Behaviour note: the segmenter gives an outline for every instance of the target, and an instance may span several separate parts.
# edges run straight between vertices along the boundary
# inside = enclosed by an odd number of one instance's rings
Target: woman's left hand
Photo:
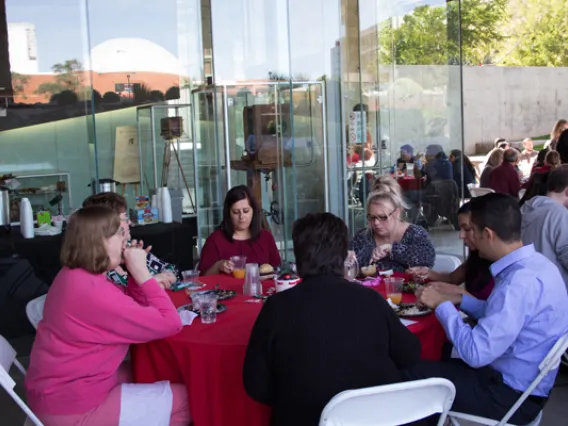
[[[143,240],[139,240],[133,239],[132,241],[131,239],[130,246],[142,249],[144,249],[148,254],[151,250],[152,246],[147,246],[145,249]]]
[[[166,271],[155,275],[154,274],[154,278],[163,289],[169,289],[174,282],[176,281],[176,277],[172,272]]]

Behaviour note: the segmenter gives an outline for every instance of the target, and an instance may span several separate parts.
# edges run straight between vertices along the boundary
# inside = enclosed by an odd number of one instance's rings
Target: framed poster
[[[137,126],[116,126],[115,146],[114,165],[113,179],[121,184],[140,183],[139,145],[137,130]]]

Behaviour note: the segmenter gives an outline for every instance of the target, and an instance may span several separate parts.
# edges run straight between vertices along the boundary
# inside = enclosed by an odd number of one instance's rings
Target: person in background
[[[262,213],[250,189],[244,185],[240,185],[229,190],[224,200],[223,215],[223,220],[219,228],[208,237],[203,247],[198,268],[202,275],[209,275],[222,273],[230,274],[235,266],[229,259],[234,256],[247,256],[247,263],[269,264],[279,268],[281,260],[275,241],[270,231],[262,229],[261,222]]]
[[[492,189],[496,192],[510,195],[517,198],[521,185],[519,175],[515,167],[518,163],[519,155],[518,151],[514,149],[508,149],[504,152],[503,163],[499,166],[493,169],[490,175],[490,179],[488,187]]]
[[[532,173],[547,172],[558,167],[562,164],[561,161],[560,154],[556,151],[548,151],[544,159],[544,164],[540,167],[533,168]]]
[[[529,176],[530,174],[537,156],[538,156],[538,151],[534,150],[534,143],[531,138],[527,138],[523,140],[523,145],[524,149],[521,152],[520,158],[519,167],[525,176]]]
[[[422,227],[404,222],[401,216],[407,207],[401,194],[399,185],[395,181],[393,185],[381,184],[375,185],[367,200],[367,215],[368,227],[357,232],[350,244],[350,250],[354,251],[359,265],[364,266],[375,264],[378,270],[386,270],[403,271],[410,267],[421,266],[432,267],[435,259],[435,250],[428,234]],[[384,176],[380,178],[386,180],[393,178]]]
[[[90,196],[84,200],[83,207],[100,206],[104,206],[110,208],[120,217],[121,227],[125,234],[125,238],[133,245],[143,248],[143,241],[131,241],[130,226],[131,222],[127,213],[128,208],[126,200],[122,195],[112,192],[104,192]],[[150,252],[152,246],[146,247],[147,257],[147,267],[157,281],[162,287],[167,288],[178,279],[181,278],[179,273],[175,265],[170,264],[158,258]],[[120,265],[107,273],[107,277],[117,285],[126,286],[128,282],[128,272]]]
[[[522,225],[521,232],[522,240],[525,245],[534,244],[536,250],[544,255],[557,266],[568,288],[568,169],[568,165],[563,165],[550,172],[547,181],[547,192],[545,196],[535,196],[523,205],[521,209],[522,215]]]
[[[530,178],[526,185],[526,190],[524,194],[519,203],[521,207],[528,201],[536,196],[545,196],[547,193],[547,183],[549,174],[549,171],[533,173]]]
[[[560,135],[557,142],[556,147],[556,151],[559,153],[562,165],[563,164],[568,164],[568,130],[564,130]]]
[[[404,172],[407,163],[414,163],[414,149],[410,144],[406,144],[401,147],[400,153],[400,157],[397,159],[395,168]]]
[[[550,139],[544,143],[544,149],[555,150],[559,139],[562,132],[568,129],[568,121],[564,119],[559,119],[554,125],[551,132]]]
[[[510,148],[510,144],[503,138],[496,138],[495,142],[494,143],[495,148],[500,148],[498,149],[506,150]]]
[[[456,388],[456,395],[451,410],[500,420],[539,374],[539,366],[557,341],[568,332],[568,295],[558,268],[531,245],[524,247],[521,238],[521,213],[516,199],[504,194],[493,193],[471,199],[472,240],[482,257],[491,262],[490,269],[495,281],[494,289],[486,302],[465,294],[452,296],[441,294],[431,285],[417,291],[417,300],[435,311],[436,316],[461,359],[448,362],[421,361],[404,373],[409,381],[435,377],[445,378],[453,382]],[[533,421],[542,410],[546,403],[558,372],[558,367],[544,377],[511,418],[511,424],[527,424]],[[472,327],[463,320],[455,305],[478,322]]]
[[[324,407],[334,395],[346,390],[394,383],[402,381],[400,370],[414,365],[419,359],[421,349],[419,340],[400,321],[380,294],[368,288],[344,280],[344,264],[348,251],[348,230],[343,221],[330,213],[307,214],[293,224],[292,236],[297,270],[303,281],[293,288],[276,294],[266,300],[254,325],[246,352],[243,373],[244,387],[249,396],[255,400],[272,407],[271,426],[312,426],[317,425]],[[347,306],[352,307],[347,315],[338,315]]]
[[[545,166],[545,162],[546,156],[551,150],[547,148],[543,148],[543,149],[539,151],[532,168],[531,174],[535,172],[537,168],[541,168]]]
[[[428,183],[441,180],[453,180],[453,170],[452,165],[440,145],[429,145],[426,149],[426,156],[427,162],[423,169]]]
[[[503,161],[504,152],[505,151],[499,148],[495,148],[489,153],[487,162],[484,168],[480,177],[480,181],[479,186],[485,188],[489,187],[489,182],[490,182],[489,178],[491,173],[493,169],[501,165]]]
[[[170,419],[170,425],[187,426],[191,423],[186,385],[159,382],[152,385],[130,384],[126,388],[121,385],[129,381],[129,368],[122,364],[130,345],[165,338],[181,331],[182,327],[179,315],[166,292],[160,287],[147,268],[147,253],[141,248],[127,246],[126,233],[116,212],[104,206],[93,206],[80,209],[71,215],[61,249],[62,268],[54,280],[45,301],[43,317],[39,324],[30,357],[30,365],[25,380],[27,403],[45,426],[87,426],[118,425],[123,419],[126,423],[142,413],[150,424],[154,424],[156,414]],[[123,262],[129,272],[127,291],[122,290],[105,276]],[[152,399],[152,405],[146,409],[149,395]]]
[[[461,150],[457,149],[451,151],[449,159],[452,164],[453,172],[453,178],[458,187],[458,191],[461,192],[463,187],[464,198],[471,198],[471,194],[467,185],[476,183],[477,173],[474,166],[467,155],[463,155]]]
[[[440,273],[427,268],[420,267],[410,268],[407,272],[422,280],[427,279],[431,281],[429,285],[434,286],[440,293],[447,294],[469,294],[480,300],[487,300],[493,289],[494,285],[494,281],[490,269],[491,262],[480,257],[479,253],[472,238],[471,209],[470,202],[463,204],[459,210],[458,215],[458,220],[460,228],[459,237],[469,249],[469,255],[465,262],[460,265],[456,270],[450,273]],[[465,289],[459,285],[465,282]]]

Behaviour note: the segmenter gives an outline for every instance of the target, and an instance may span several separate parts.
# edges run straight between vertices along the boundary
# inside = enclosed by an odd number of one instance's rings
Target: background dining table
[[[213,289],[218,284],[221,289],[229,289],[237,292],[237,297],[219,302],[228,306],[226,312],[219,313],[215,324],[204,324],[197,317],[190,326],[185,326],[181,332],[169,338],[132,346],[131,351],[133,374],[136,382],[147,383],[165,380],[186,385],[189,397],[189,404],[194,426],[268,426],[270,418],[270,408],[251,399],[245,392],[242,375],[246,349],[253,326],[262,306],[262,301],[242,295],[243,280],[224,275],[215,275],[200,278],[206,289]],[[417,335],[422,345],[421,358],[440,361],[446,334],[433,313],[425,316],[409,318],[415,322],[407,327]],[[175,306],[192,303],[185,291],[169,292]],[[412,302],[416,299],[413,294],[403,294],[403,302]],[[274,285],[273,281],[264,281],[264,292]],[[384,295],[384,284],[379,284],[375,289]]]

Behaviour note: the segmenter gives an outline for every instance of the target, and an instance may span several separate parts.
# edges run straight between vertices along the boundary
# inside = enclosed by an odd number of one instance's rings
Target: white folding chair
[[[432,378],[428,379],[346,391],[342,392],[332,398],[323,410],[318,426],[395,426],[416,421],[437,413],[441,414],[438,426],[443,425],[454,400],[455,394],[455,387],[450,381],[442,378]]]
[[[39,297],[28,302],[26,306],[26,312],[28,319],[35,329],[37,329],[39,323],[43,318],[43,313],[45,301],[47,295],[43,295]]]
[[[25,413],[27,415],[26,424],[33,424],[37,426],[44,426],[41,422],[19,396],[14,392],[15,382],[9,374],[10,367],[13,365],[24,375],[26,374],[26,370],[16,358],[16,352],[6,339],[0,335],[0,384],[6,391]]]
[[[462,262],[458,257],[450,255],[440,254],[436,254],[435,263],[432,270],[438,272],[447,273],[452,272],[460,266]]]
[[[485,195],[491,193],[495,192],[493,189],[489,188],[471,188],[470,191],[472,197],[477,197]]]
[[[491,426],[515,426],[512,424],[508,423],[509,420],[546,375],[551,371],[559,367],[561,359],[568,349],[568,334],[559,339],[539,365],[539,374],[517,401],[500,421],[458,412],[450,411],[449,417],[453,426],[461,426],[457,419],[460,419],[479,424]],[[542,412],[540,412],[536,419],[526,426],[538,426],[542,419]]]

